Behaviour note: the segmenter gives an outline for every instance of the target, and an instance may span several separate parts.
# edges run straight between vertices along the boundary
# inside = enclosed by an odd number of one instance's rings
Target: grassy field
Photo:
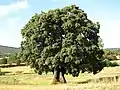
[[[55,89],[60,90],[120,90],[120,65],[119,67],[115,67],[111,68],[112,67],[106,68],[105,68],[99,73],[95,75],[91,74],[83,73],[85,74],[80,74],[79,77],[73,77],[70,75],[66,75],[67,82],[68,82],[67,84],[63,84],[51,85],[51,84],[53,77],[52,73],[47,74],[49,75],[42,74],[44,75],[37,75],[30,67],[24,66],[20,66],[18,67],[2,68],[1,70],[3,75],[0,76],[0,90],[57,90]]]

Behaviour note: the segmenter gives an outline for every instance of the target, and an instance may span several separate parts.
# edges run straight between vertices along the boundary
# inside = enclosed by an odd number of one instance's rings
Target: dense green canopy
[[[61,71],[64,79],[64,74],[71,74],[74,76],[78,76],[80,72],[86,72],[84,71],[92,72],[95,74],[101,70],[102,70],[101,59],[104,52],[103,51],[100,40],[101,40],[99,34],[100,25],[97,21],[97,23],[93,23],[92,21],[87,18],[87,14],[85,12],[75,5],[70,5],[72,6],[68,6],[61,9],[50,10],[47,12],[42,12],[39,14],[35,14],[30,20],[24,27],[21,31],[23,39],[21,43],[21,53],[22,59],[26,60],[31,66],[31,67],[35,68],[37,73],[41,74],[44,72],[49,72],[53,71],[56,79],[59,81],[59,76]]]

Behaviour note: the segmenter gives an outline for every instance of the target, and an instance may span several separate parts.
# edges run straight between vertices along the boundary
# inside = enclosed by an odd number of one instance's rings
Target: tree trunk
[[[66,80],[64,75],[64,71],[61,72],[62,78],[62,83],[66,83]]]
[[[54,70],[54,76],[52,84],[58,84],[56,83],[60,82],[60,70]]]
[[[65,70],[62,66],[61,71],[61,78],[60,82],[62,83],[66,83],[66,80],[64,75],[66,71]]]

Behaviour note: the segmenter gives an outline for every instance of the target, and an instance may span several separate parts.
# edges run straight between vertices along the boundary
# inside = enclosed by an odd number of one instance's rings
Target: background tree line
[[[8,64],[12,65],[12,63],[17,63],[15,64],[20,65],[20,63],[24,63],[22,62],[24,61],[20,60],[19,53],[8,53],[6,54],[0,53],[0,64]]]
[[[110,48],[108,49],[104,49],[104,58],[108,59],[109,60],[115,60],[120,59],[120,49],[118,48]]]

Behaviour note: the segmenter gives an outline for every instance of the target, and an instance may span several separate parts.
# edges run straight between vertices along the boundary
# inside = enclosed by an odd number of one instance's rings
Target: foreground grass
[[[0,84],[15,85],[34,85],[47,86],[51,85],[51,83],[53,79],[53,74],[51,73],[49,73],[46,75],[47,74],[39,75],[35,73],[34,73],[33,69],[29,69],[31,68],[26,66],[20,66],[22,67],[18,67],[2,68],[1,70],[3,74],[3,75],[0,76]],[[84,77],[90,76],[90,74],[84,73],[85,74],[80,74],[80,76],[78,77],[73,77],[70,75],[66,75],[66,79],[68,80],[69,84],[72,84],[78,80],[82,80],[83,76]]]
[[[35,74],[33,70],[26,66],[21,66],[23,67],[18,67],[6,68],[2,68],[2,73],[6,74],[1,76],[0,77],[0,84],[13,85],[40,85],[44,86],[45,85],[49,85],[51,79],[52,79],[51,75],[52,76],[51,74],[45,75],[44,74],[40,76],[41,75],[37,75],[36,72]]]
[[[77,86],[71,86],[65,85],[61,85],[51,86],[53,85],[49,86],[45,87],[46,86],[39,86],[27,85],[29,86],[23,85],[13,85],[15,86],[11,85],[4,85],[0,86],[0,90],[120,90],[120,88],[119,84],[101,84],[97,83],[99,84],[84,84]]]
[[[120,67],[116,67],[110,68],[112,67],[106,68],[104,68],[101,72],[96,75],[89,74],[85,73],[84,74],[80,74],[79,77],[75,77],[75,78],[70,75],[66,75],[66,78],[68,82],[69,83],[65,84],[51,85],[52,79],[53,81],[53,77],[52,73],[40,75],[38,75],[29,67],[25,66],[22,66],[18,67],[2,68],[1,70],[3,74],[3,75],[0,76],[0,90],[57,90],[55,89],[60,90],[120,90],[120,78],[119,80],[120,74]],[[73,89],[74,88],[76,89]]]

